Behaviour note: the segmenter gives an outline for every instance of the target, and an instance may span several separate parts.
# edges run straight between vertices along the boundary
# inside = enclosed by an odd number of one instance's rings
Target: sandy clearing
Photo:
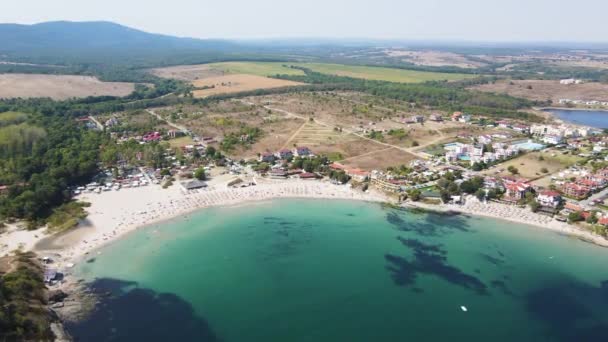
[[[196,88],[210,87],[214,87],[209,89],[199,90],[194,91],[194,95],[199,98],[219,94],[232,93],[255,90],[258,89],[268,89],[292,86],[302,85],[302,83],[259,76],[243,74],[233,74],[206,78],[192,82]]]
[[[47,97],[57,100],[62,100],[74,97],[101,96],[125,96],[134,91],[134,84],[123,82],[103,82],[94,77],[88,76],[64,75],[21,74],[20,74],[0,74],[0,98],[14,98],[19,97],[24,98]]]
[[[225,74],[222,70],[211,67],[209,64],[200,64],[198,65],[183,65],[161,68],[150,69],[150,72],[155,75],[162,78],[176,79],[190,82],[211,77],[221,76]]]
[[[541,101],[552,100],[554,104],[558,103],[559,99],[586,100],[608,101],[608,85],[599,83],[586,83],[575,85],[562,85],[556,80],[515,80],[509,81],[505,80],[473,87],[473,89],[487,92],[502,93],[517,97]]]

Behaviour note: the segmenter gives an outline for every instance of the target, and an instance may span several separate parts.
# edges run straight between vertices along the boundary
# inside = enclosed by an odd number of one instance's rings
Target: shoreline
[[[66,232],[48,236],[39,231],[25,231],[16,229],[0,236],[0,254],[7,254],[18,248],[50,256],[56,260],[56,267],[62,269],[71,268],[72,264],[80,263],[89,255],[136,230],[189,215],[199,210],[212,207],[249,205],[253,202],[268,201],[284,198],[297,199],[326,199],[355,200],[371,202],[392,202],[388,197],[378,192],[371,191],[364,193],[346,186],[340,186],[321,181],[286,180],[278,182],[262,182],[258,185],[244,188],[229,188],[225,186],[216,186],[186,194],[177,185],[166,190],[159,187],[147,187],[132,189],[126,191],[97,194],[88,194],[78,199],[91,203],[87,219],[76,228]],[[490,202],[485,205],[470,195],[464,205],[428,204],[417,202],[406,202],[399,206],[403,207],[418,208],[442,213],[449,212],[492,218],[542,228],[570,236],[574,236],[603,247],[608,247],[608,240],[602,237],[540,214],[532,213],[529,209]]]
[[[255,202],[274,200],[282,198],[299,199],[325,199],[356,200],[372,202],[387,202],[389,198],[374,192],[363,193],[344,186],[339,186],[319,181],[284,181],[275,183],[265,183],[245,188],[229,188],[220,186],[184,194],[177,185],[168,190],[152,187],[133,189],[123,192],[103,194],[94,194],[83,196],[80,200],[90,202],[89,215],[85,223],[70,231],[53,236],[48,236],[29,244],[34,252],[59,256],[58,262],[65,264],[75,264],[82,261],[86,256],[134,231],[153,225],[173,220],[193,213],[202,209],[221,206],[226,207],[245,205]],[[104,199],[105,194],[114,197],[127,193],[132,197],[143,197],[154,200],[138,206],[134,204],[135,198],[118,201],[114,198]],[[152,196],[152,192],[163,197]]]
[[[585,108],[579,108],[559,107],[544,107],[536,108],[538,107],[533,107],[533,109],[541,111],[548,112],[552,110],[573,111],[593,111],[604,112],[608,113],[608,109],[604,108],[605,109]]]
[[[132,189],[126,191],[84,195],[80,200],[90,201],[89,216],[85,223],[70,231],[56,235],[41,237],[33,232],[27,232],[32,240],[28,242],[30,249],[42,256],[51,256],[54,260],[53,267],[64,273],[65,278],[49,288],[67,293],[68,297],[58,308],[52,308],[62,322],[77,322],[87,315],[97,304],[99,297],[88,289],[87,284],[75,274],[72,267],[102,254],[101,249],[128,236],[136,231],[174,220],[188,219],[190,215],[200,210],[213,207],[236,207],[281,199],[309,199],[365,201],[375,203],[395,203],[385,195],[374,191],[362,192],[343,185],[334,185],[328,182],[292,180],[274,182],[265,180],[258,185],[244,188],[230,188],[220,185],[185,194],[178,185],[165,190],[159,187],[147,187]],[[473,217],[483,217],[510,222],[554,232],[564,236],[573,236],[585,242],[608,248],[608,240],[586,231],[571,226],[547,216],[533,213],[528,209],[491,202],[486,204],[480,202],[473,196],[468,196],[464,205],[427,204],[419,202],[407,202],[396,205],[397,207],[416,208],[439,214],[448,213]],[[7,240],[7,233],[0,237],[0,242]],[[16,234],[24,234],[21,230]]]
[[[584,242],[590,243],[602,247],[608,247],[608,240],[598,235],[592,233],[556,220],[551,217],[531,212],[529,208],[521,208],[492,202],[486,203],[479,202],[476,197],[470,196],[466,198],[466,204],[462,205],[449,205],[443,204],[439,205],[427,204],[419,202],[406,202],[402,206],[408,208],[415,208],[433,211],[441,213],[457,213],[464,215],[475,217],[483,217],[521,224],[527,226],[554,232],[566,236],[575,237]]]

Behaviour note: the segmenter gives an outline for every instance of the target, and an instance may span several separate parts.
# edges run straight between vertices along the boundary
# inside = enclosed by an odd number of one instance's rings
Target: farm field
[[[492,83],[480,85],[471,88],[471,89],[495,93],[502,93],[517,97],[542,101],[551,100],[554,104],[558,103],[559,99],[586,100],[608,101],[608,85],[599,83],[588,83],[569,85],[562,85],[556,80],[505,80]]]
[[[284,80],[269,78],[261,76],[244,74],[228,74],[230,75],[217,76],[200,79],[192,82],[195,87],[200,88],[208,87],[208,89],[202,89],[193,91],[195,97],[202,98],[218,94],[233,93],[248,91],[259,89],[267,89],[301,85],[302,83],[295,82]]]
[[[224,75],[224,72],[218,69],[214,69],[208,64],[201,64],[197,65],[182,65],[169,67],[150,69],[149,72],[161,78],[169,78],[192,82],[193,81],[210,77],[220,76]]]
[[[133,83],[117,82],[103,82],[94,77],[86,76],[64,75],[22,74],[0,74],[0,98],[15,98],[19,97],[24,98],[49,97],[56,100],[63,100],[71,98],[76,98],[92,96],[124,96],[128,95],[134,91],[135,87]]]
[[[226,74],[243,74],[267,77],[279,74],[294,75],[304,75],[303,71],[288,67],[293,66],[304,67],[320,73],[372,80],[378,80],[405,83],[413,83],[437,80],[458,80],[475,77],[476,75],[468,74],[450,73],[430,72],[390,68],[321,63],[277,62],[221,62],[200,65],[184,66],[177,66],[165,68],[153,69],[152,72],[158,76],[193,81]]]
[[[317,72],[327,74],[372,80],[376,80],[403,83],[416,83],[429,81],[444,80],[450,81],[476,77],[476,75],[467,74],[449,73],[430,72],[390,68],[346,65],[338,64],[312,63],[289,63],[293,65],[305,67]]]
[[[208,64],[208,68],[228,74],[247,74],[261,76],[273,76],[278,74],[287,75],[304,75],[304,72],[298,69],[293,69],[288,66],[297,64],[298,63],[282,62],[221,62]]]

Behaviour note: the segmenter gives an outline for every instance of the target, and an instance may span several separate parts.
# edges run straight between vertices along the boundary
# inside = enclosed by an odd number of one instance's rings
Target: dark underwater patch
[[[604,281],[597,287],[572,279],[568,279],[556,284],[534,290],[525,296],[526,306],[530,314],[540,319],[546,324],[548,333],[553,340],[564,341],[606,341],[606,331],[608,331],[608,282]]]
[[[174,294],[168,293],[159,293],[152,290],[138,287],[137,283],[107,278],[94,280],[90,287],[93,292],[108,295],[103,296],[92,314],[83,321],[78,323],[67,323],[66,327],[76,341],[202,341],[208,342],[220,340],[204,318],[197,315],[191,304]]]
[[[386,221],[393,226],[397,230],[405,232],[413,232],[422,236],[442,236],[456,231],[465,232],[471,232],[465,219],[461,216],[445,215],[441,215],[433,213],[422,216],[416,217],[416,220],[410,220],[406,221],[402,216],[401,212],[396,210],[392,210],[386,213]]]
[[[443,249],[441,244],[427,244],[415,239],[406,239],[399,236],[397,239],[405,246],[413,250],[414,255],[414,259],[411,261],[403,257],[390,254],[385,254],[385,259],[388,263],[386,267],[395,283],[400,286],[413,286],[419,274],[433,275],[450,283],[475,292],[480,295],[487,295],[487,286],[480,280],[447,263],[447,252]]]
[[[496,266],[500,266],[504,264],[504,261],[499,258],[483,253],[479,253],[482,259]]]

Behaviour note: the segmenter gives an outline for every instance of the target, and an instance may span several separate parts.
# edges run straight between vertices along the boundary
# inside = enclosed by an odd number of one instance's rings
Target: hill
[[[26,61],[34,63],[49,63],[68,64],[74,62],[93,62],[110,59],[117,60],[124,58],[139,59],[149,56],[161,57],[166,56],[212,53],[235,52],[237,44],[222,40],[205,40],[189,38],[182,38],[146,32],[109,22],[75,22],[59,21],[31,25],[9,24],[0,24],[0,55],[9,60]]]

